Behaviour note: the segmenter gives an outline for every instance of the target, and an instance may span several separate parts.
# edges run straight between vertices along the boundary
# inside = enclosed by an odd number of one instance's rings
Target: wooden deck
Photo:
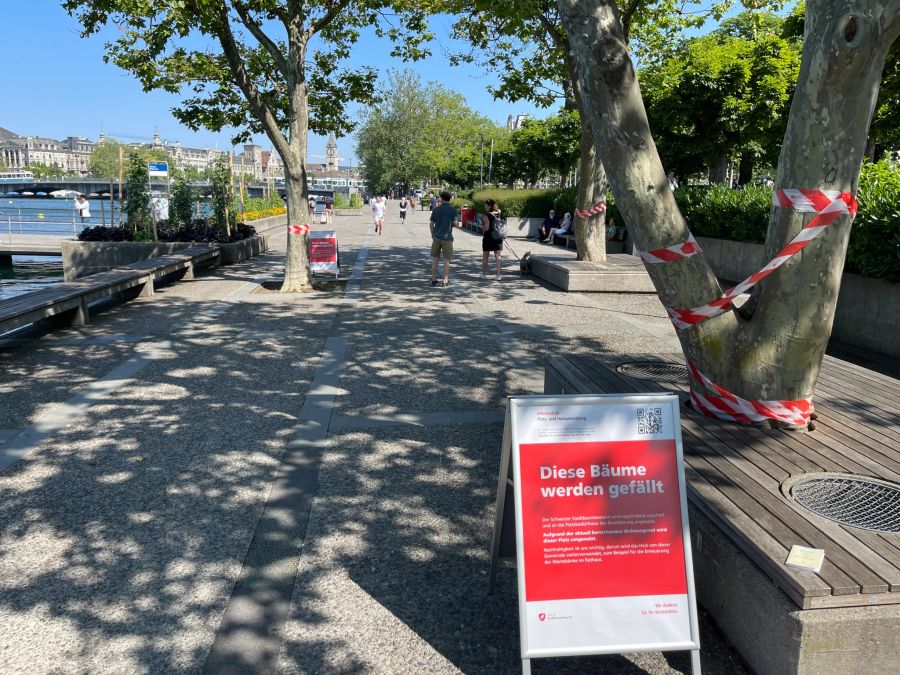
[[[832,357],[826,357],[816,388],[815,402],[818,418],[815,431],[806,433],[753,428],[705,418],[686,407],[688,384],[648,381],[618,373],[616,366],[624,362],[665,360],[681,363],[680,355],[633,354],[615,359],[586,356],[554,357],[546,372],[546,393],[674,392],[682,396],[682,426],[689,500],[712,520],[801,608],[842,607],[900,603],[900,534],[883,534],[839,524],[805,509],[781,491],[784,481],[804,474],[829,472],[861,475],[900,483],[900,381]],[[796,570],[783,564],[793,544],[825,549],[826,559],[819,574]]]
[[[35,256],[61,256],[61,241],[74,239],[72,233],[49,234],[43,235],[9,235],[5,233],[0,233],[0,255]]]

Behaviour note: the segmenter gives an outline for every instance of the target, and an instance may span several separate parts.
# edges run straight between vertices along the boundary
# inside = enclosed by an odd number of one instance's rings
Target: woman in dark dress
[[[483,229],[482,248],[483,253],[482,264],[482,269],[480,277],[483,281],[486,277],[490,253],[493,252],[495,256],[496,266],[496,271],[495,280],[501,280],[501,258],[503,246],[503,240],[495,239],[491,233],[495,219],[500,215],[500,211],[499,207],[494,200],[490,199],[485,202],[485,212],[482,216],[482,225]]]

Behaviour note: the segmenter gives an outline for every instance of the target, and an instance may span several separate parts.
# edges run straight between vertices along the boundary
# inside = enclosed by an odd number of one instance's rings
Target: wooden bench
[[[900,534],[882,534],[841,524],[814,514],[786,496],[782,490],[787,479],[811,473],[851,473],[900,483],[900,380],[827,356],[816,387],[817,429],[810,433],[789,432],[736,425],[701,416],[688,408],[688,382],[658,382],[630,377],[616,370],[625,361],[660,361],[660,355],[631,355],[622,357],[568,356],[552,358],[545,373],[546,393],[674,392],[682,398],[682,431],[690,502],[712,521],[801,609],[900,604]],[[799,571],[783,564],[794,543],[826,550],[826,559],[819,574]],[[667,361],[680,364],[680,356],[669,355]]]
[[[153,296],[155,281],[176,274],[182,279],[192,279],[196,268],[217,260],[221,254],[218,249],[207,246],[197,246],[182,250],[178,253],[135,263],[112,270],[88,276],[76,281],[59,283],[45,289],[13,297],[0,303],[0,334],[40,321],[49,320],[56,324],[80,326],[89,322],[89,304],[102,299],[121,295],[132,290],[138,296]]]

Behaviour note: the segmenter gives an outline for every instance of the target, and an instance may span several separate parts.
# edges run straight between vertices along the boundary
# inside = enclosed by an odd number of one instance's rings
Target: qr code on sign
[[[661,408],[638,408],[637,412],[638,434],[653,434],[662,432],[662,412]]]

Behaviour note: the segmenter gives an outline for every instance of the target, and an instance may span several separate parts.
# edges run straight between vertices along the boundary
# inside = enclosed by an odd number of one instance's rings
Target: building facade
[[[252,175],[257,182],[265,182],[271,179],[280,179],[284,177],[284,166],[280,156],[273,151],[264,151],[261,146],[254,144],[244,144],[242,152],[236,155],[234,159],[234,172]]]
[[[158,133],[154,133],[152,143],[147,148],[153,150],[163,151],[169,158],[175,168],[181,170],[195,169],[202,174],[220,160],[227,160],[227,152],[222,150],[206,148],[193,148],[181,146],[181,142],[167,143],[162,140]]]
[[[94,146],[94,142],[82,137],[71,136],[61,141],[49,138],[36,136],[20,136],[5,129],[0,129],[0,159],[11,169],[23,169],[38,164],[58,168],[60,173],[74,173],[86,176],[89,172],[90,156]]]

